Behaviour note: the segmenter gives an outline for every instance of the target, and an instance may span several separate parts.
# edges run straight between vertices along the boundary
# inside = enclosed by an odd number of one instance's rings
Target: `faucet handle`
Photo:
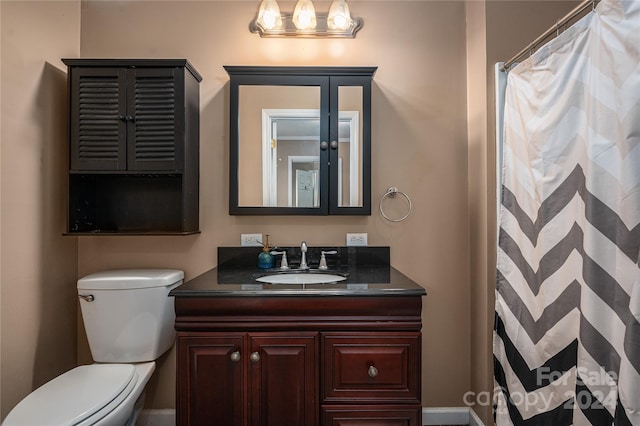
[[[284,270],[289,269],[287,258],[287,253],[284,249],[283,251],[271,251],[270,253],[273,255],[282,255],[280,269]]]
[[[326,260],[325,255],[328,254],[330,255],[337,254],[337,252],[336,250],[332,250],[330,251],[321,251],[321,256],[319,265],[318,269],[323,270],[329,269],[326,263]]]

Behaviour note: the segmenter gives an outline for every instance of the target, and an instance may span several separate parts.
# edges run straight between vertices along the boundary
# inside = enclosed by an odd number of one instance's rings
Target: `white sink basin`
[[[254,279],[259,282],[273,284],[324,284],[333,283],[346,280],[346,277],[339,275],[327,273],[275,273],[277,274],[265,275]]]

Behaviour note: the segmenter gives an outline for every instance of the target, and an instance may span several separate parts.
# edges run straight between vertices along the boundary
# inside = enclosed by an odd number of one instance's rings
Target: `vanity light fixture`
[[[250,31],[258,34],[262,37],[299,37],[354,38],[357,31],[363,26],[362,18],[352,18],[346,0],[333,0],[327,14],[317,13],[311,0],[297,0],[293,13],[281,13],[276,0],[262,0],[259,9],[257,17],[250,23]]]

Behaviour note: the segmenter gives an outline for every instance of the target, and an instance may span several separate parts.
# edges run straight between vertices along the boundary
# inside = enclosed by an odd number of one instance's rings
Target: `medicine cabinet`
[[[371,215],[371,81],[377,67],[282,67],[224,66],[230,77],[230,178],[229,211],[231,215]]]

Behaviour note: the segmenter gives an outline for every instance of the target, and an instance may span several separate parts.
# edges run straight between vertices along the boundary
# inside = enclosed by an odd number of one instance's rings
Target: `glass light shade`
[[[346,0],[333,0],[330,7],[327,20],[327,27],[331,30],[347,30],[351,26],[352,22],[348,4],[347,5]]]
[[[283,27],[281,14],[276,0],[263,0],[260,5],[258,16],[256,22],[263,28],[267,30],[279,29]]]
[[[316,18],[315,9],[311,0],[298,0],[295,6],[293,16],[293,20],[294,24],[298,30],[312,30],[316,28]]]

